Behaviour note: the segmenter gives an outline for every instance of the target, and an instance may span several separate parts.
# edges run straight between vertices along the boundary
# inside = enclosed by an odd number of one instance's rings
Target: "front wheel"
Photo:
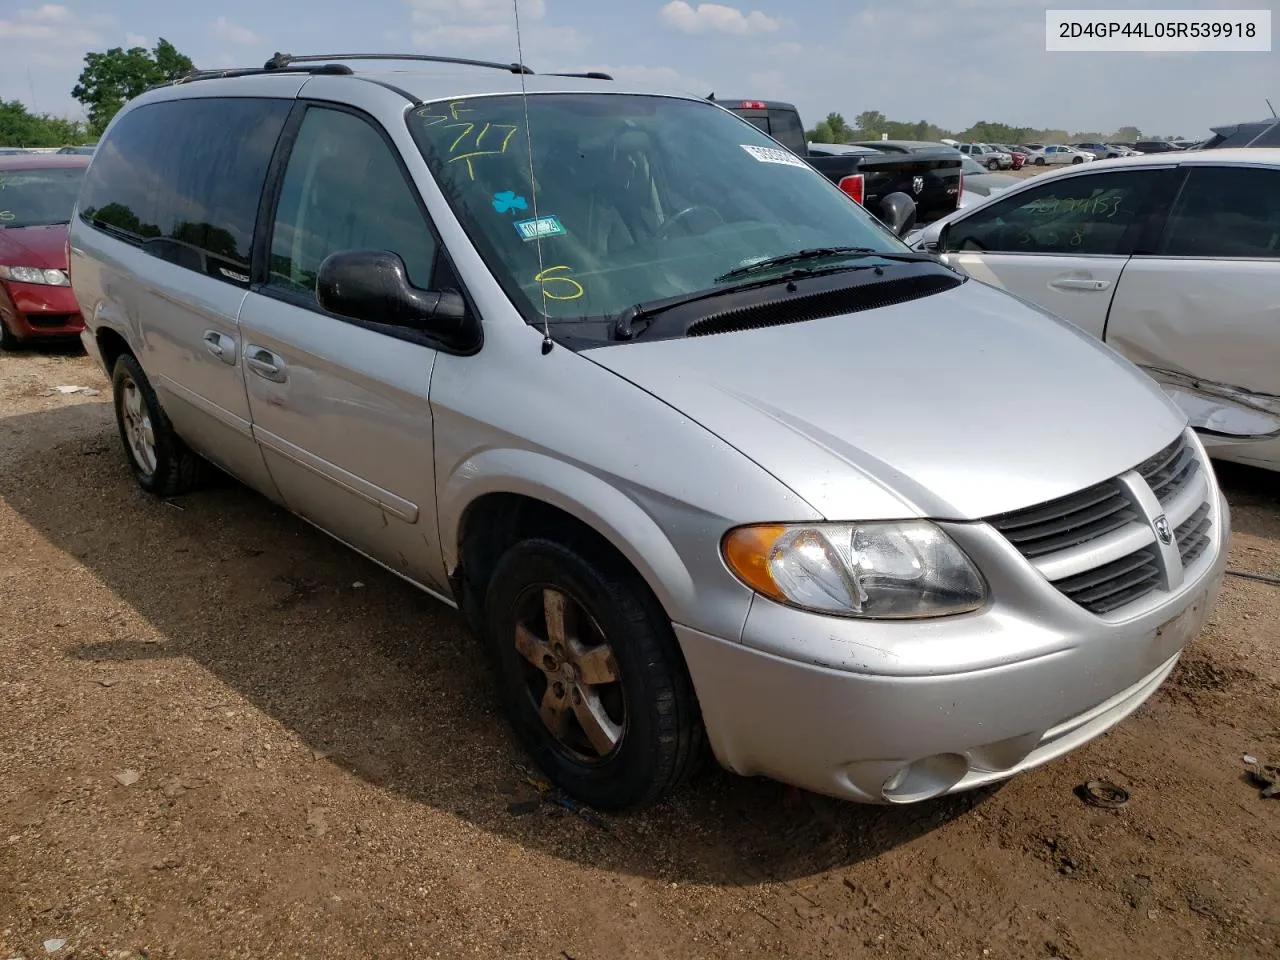
[[[988,161],[987,166],[990,171],[998,171],[1000,165],[998,160],[994,159]]]
[[[116,362],[112,375],[113,396],[118,428],[132,471],[139,486],[148,493],[167,498],[185,493],[197,486],[203,475],[203,461],[178,437],[159,402],[149,381],[135,357],[125,352]]]
[[[1084,158],[1079,156],[1075,156],[1072,161],[1073,165],[1080,164],[1084,162]]]
[[[1036,166],[1042,166],[1046,165],[1045,158],[1041,157],[1037,157],[1034,162]]]
[[[1,318],[0,321],[0,349],[8,351],[18,351],[24,343],[19,338],[14,335]]]
[[[597,556],[598,551],[541,539],[529,539],[509,549],[494,571],[485,599],[485,639],[495,657],[504,705],[520,740],[555,784],[577,799],[599,809],[612,810],[647,805],[670,793],[693,772],[701,755],[704,734],[696,698],[668,618],[641,579],[617,559]]]

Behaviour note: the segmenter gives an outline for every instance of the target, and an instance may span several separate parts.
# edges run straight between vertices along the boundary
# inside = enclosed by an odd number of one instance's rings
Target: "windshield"
[[[634,305],[711,289],[729,271],[769,258],[811,248],[856,247],[900,255],[909,249],[821,174],[738,117],[709,103],[654,96],[608,94],[540,94],[527,97],[537,191],[532,191],[524,104],[520,96],[481,97],[427,105],[410,114],[410,129],[446,198],[497,278],[529,323],[611,317]]]
[[[17,228],[69,222],[85,172],[85,167],[71,167],[0,171],[0,228]]]

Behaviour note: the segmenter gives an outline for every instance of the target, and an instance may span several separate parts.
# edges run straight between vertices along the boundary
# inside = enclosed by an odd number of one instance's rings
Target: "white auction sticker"
[[[1267,9],[1155,10],[1046,10],[1046,50],[1050,52],[1270,52],[1272,48],[1272,11]]]
[[[760,162],[782,164],[811,169],[807,163],[786,149],[764,147],[753,145],[739,144],[742,148]]]

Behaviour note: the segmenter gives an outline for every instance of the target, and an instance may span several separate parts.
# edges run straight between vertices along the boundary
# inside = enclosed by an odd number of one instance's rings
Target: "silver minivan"
[[[72,284],[87,321],[84,343],[112,378],[119,429],[137,482],[161,498],[194,489],[210,463],[462,612],[488,651],[516,734],[548,775],[576,798],[605,809],[652,803],[687,778],[708,746],[722,766],[860,802],[907,803],[1007,778],[1077,747],[1122,720],[1156,690],[1209,613],[1223,576],[1230,517],[1203,449],[1182,412],[1138,369],[1067,323],[908,248],[800,158],[714,102],[587,77],[534,75],[515,65],[416,64],[408,71],[353,70],[354,58],[276,58],[264,69],[196,75],[134,99],[107,129],[87,173],[70,235]]]

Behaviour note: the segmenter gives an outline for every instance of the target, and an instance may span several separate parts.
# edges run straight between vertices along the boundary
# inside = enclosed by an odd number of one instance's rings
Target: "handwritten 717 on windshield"
[[[469,178],[474,181],[475,173],[472,161],[478,157],[505,153],[511,140],[519,129],[517,125],[497,124],[486,122],[477,134],[475,123],[463,121],[446,125],[441,129],[462,129],[462,133],[450,144],[449,150],[450,156],[449,163],[461,162],[465,163]],[[495,145],[496,149],[484,149],[484,141],[491,131],[506,131],[500,142],[495,139],[498,133],[489,142]]]

